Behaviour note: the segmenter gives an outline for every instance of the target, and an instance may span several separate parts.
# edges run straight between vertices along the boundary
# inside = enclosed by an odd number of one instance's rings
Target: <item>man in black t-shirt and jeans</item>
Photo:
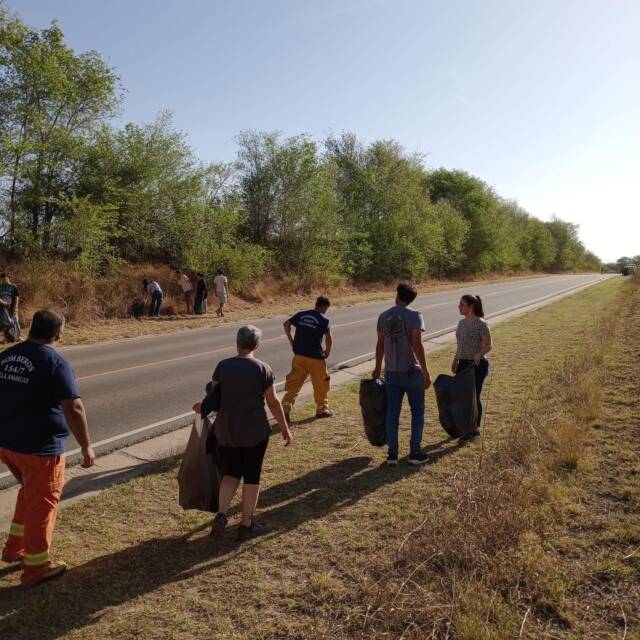
[[[6,341],[11,343],[20,341],[20,328],[18,314],[19,294],[18,287],[12,283],[8,273],[2,272],[0,275],[0,312],[3,316],[1,325],[3,334]]]
[[[329,417],[334,414],[329,410],[328,395],[330,388],[330,377],[327,370],[326,362],[329,357],[332,346],[332,339],[330,321],[325,315],[330,305],[329,299],[323,296],[317,298],[315,308],[311,310],[299,312],[287,320],[284,324],[285,333],[292,347],[294,354],[290,373],[286,376],[285,393],[282,403],[288,423],[290,412],[301,389],[308,377],[311,377],[316,405],[316,417],[321,418]],[[292,336],[291,327],[295,327],[295,335]]]

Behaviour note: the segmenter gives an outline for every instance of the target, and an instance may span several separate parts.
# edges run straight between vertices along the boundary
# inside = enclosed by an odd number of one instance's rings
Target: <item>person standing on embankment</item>
[[[0,274],[0,304],[6,312],[6,316],[9,321],[13,323],[13,327],[8,328],[3,331],[5,339],[9,342],[15,342],[20,341],[20,328],[18,312],[19,300],[19,294],[18,287],[12,283],[8,273],[4,272]]]
[[[218,298],[219,306],[216,311],[217,317],[224,317],[224,306],[228,299],[228,290],[227,286],[228,282],[227,278],[220,268],[213,280],[217,298]]]

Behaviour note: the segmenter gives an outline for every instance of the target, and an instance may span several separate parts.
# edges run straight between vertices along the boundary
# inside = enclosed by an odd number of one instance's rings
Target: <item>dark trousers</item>
[[[489,362],[486,358],[482,358],[479,365],[475,365],[473,360],[460,359],[458,363],[458,369],[461,370],[470,365],[475,366],[475,382],[477,402],[478,412],[478,419],[477,428],[480,429],[481,420],[483,411],[483,407],[481,401],[481,394],[484,382],[489,372]]]
[[[162,301],[163,295],[158,291],[154,291],[152,294],[149,310],[149,316],[159,316],[160,309]]]

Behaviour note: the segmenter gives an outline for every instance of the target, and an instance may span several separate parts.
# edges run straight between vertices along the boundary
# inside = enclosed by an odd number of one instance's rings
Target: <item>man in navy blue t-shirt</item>
[[[52,347],[60,339],[64,326],[64,317],[52,310],[42,310],[34,314],[28,340],[10,348],[0,354],[0,404],[2,415],[0,426],[0,460],[7,466],[21,486],[9,535],[2,553],[2,560],[6,562],[23,562],[22,584],[28,587],[61,575],[67,567],[63,562],[52,563],[49,554],[59,501],[64,481],[64,442],[71,431],[80,445],[83,458],[82,467],[93,466],[95,457],[91,444],[85,411],[70,364]]]
[[[330,321],[325,315],[330,305],[329,299],[323,296],[317,298],[315,308],[311,310],[299,312],[287,320],[284,324],[285,333],[292,347],[294,354],[291,371],[286,378],[285,393],[282,403],[288,422],[290,412],[301,389],[307,378],[311,377],[316,405],[316,417],[322,418],[334,415],[329,409],[328,396],[330,388],[330,379],[327,369],[326,362],[331,352],[332,344]],[[295,335],[292,335],[292,327],[295,327]]]

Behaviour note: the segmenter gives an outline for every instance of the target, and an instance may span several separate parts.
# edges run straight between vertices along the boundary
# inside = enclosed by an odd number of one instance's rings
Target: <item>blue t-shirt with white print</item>
[[[330,322],[328,318],[314,309],[311,310],[299,312],[292,316],[289,320],[296,330],[294,335],[293,348],[294,354],[316,359],[323,359],[322,338],[330,332]]]
[[[80,397],[73,371],[68,362],[51,347],[29,341],[25,341],[0,353],[0,447],[16,452],[47,456],[63,455],[64,451],[64,441],[70,434],[60,401]]]

